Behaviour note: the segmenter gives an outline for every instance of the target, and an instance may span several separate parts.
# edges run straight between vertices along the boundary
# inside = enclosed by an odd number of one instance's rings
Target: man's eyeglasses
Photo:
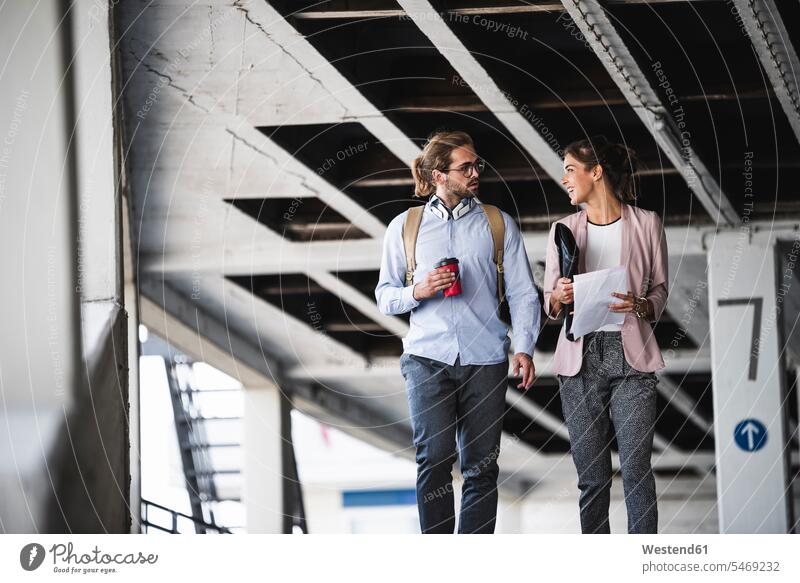
[[[471,163],[466,163],[459,166],[455,168],[446,169],[445,172],[448,173],[452,171],[457,171],[461,172],[463,176],[468,177],[475,171],[479,174],[483,173],[485,166],[485,161],[479,157],[475,162]]]

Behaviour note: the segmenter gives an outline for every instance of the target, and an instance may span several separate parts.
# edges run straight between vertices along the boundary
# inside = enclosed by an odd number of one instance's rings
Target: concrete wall
[[[119,141],[114,118],[109,7],[107,2],[82,0],[77,2],[7,3],[0,10],[0,51],[10,59],[0,78],[3,88],[0,98],[0,244],[5,251],[0,256],[0,319],[4,327],[0,345],[0,387],[5,405],[0,416],[0,521],[5,532],[131,532],[131,512],[130,451],[128,339],[137,323],[128,318],[123,295],[121,167],[114,148]]]

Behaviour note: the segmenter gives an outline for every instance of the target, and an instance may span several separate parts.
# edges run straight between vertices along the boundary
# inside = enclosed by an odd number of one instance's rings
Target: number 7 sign
[[[774,242],[736,231],[718,233],[708,254],[710,325],[717,491],[720,533],[786,533],[793,523],[791,501],[787,495],[788,475],[788,452],[786,430],[785,366],[781,315],[777,302],[778,258]]]

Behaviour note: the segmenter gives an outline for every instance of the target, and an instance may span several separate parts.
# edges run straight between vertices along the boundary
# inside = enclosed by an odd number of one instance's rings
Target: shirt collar
[[[454,221],[467,214],[475,205],[481,203],[476,197],[463,197],[460,201],[452,210],[448,208],[440,198],[433,194],[429,200],[428,207],[434,215],[445,221],[452,217]]]

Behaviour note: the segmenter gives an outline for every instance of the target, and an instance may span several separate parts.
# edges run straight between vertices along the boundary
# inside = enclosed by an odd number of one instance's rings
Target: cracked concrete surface
[[[240,325],[252,318],[252,298],[225,290],[223,274],[226,260],[267,252],[301,258],[305,246],[287,241],[224,201],[228,198],[319,197],[364,232],[380,238],[385,228],[381,222],[259,132],[257,127],[296,123],[335,123],[367,116],[371,124],[383,116],[265,2],[213,2],[198,6],[187,2],[154,5],[141,2],[124,3],[120,9],[122,65],[131,180],[140,253],[161,278],[181,278],[198,269],[198,261],[189,261],[162,274],[165,264],[156,259],[189,250],[203,261],[202,273],[197,273],[206,291],[206,308],[222,318],[238,312]],[[297,361],[323,353],[314,341],[306,341]],[[207,269],[209,256],[218,269]]]

